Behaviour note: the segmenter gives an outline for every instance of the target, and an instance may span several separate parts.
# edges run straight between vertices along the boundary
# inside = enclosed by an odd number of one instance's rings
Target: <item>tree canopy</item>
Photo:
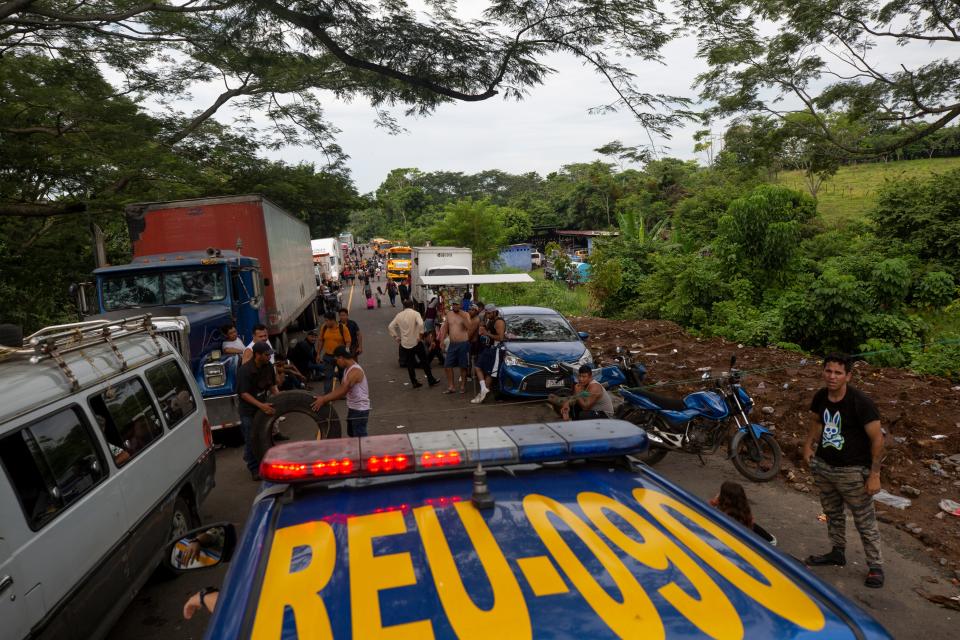
[[[711,67],[697,79],[702,98],[714,102],[709,114],[716,116],[759,113],[782,117],[802,111],[810,116],[809,135],[821,138],[851,154],[877,155],[899,148],[931,134],[960,117],[960,57],[960,4],[953,0],[734,0],[727,2],[682,1],[686,21],[700,38],[699,53]],[[868,133],[891,131],[887,137],[861,135],[849,140],[837,135],[829,125],[830,113],[845,112],[850,122]],[[878,48],[897,46],[913,53],[920,46],[931,51],[918,55],[878,55]]]

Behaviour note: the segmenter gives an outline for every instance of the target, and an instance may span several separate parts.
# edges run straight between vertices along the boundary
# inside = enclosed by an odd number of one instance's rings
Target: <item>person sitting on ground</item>
[[[574,385],[573,394],[570,398],[564,401],[560,409],[561,415],[565,421],[574,420],[603,419],[612,418],[614,411],[612,399],[606,389],[598,382],[593,379],[592,368],[588,365],[582,365],[578,371],[578,382]]]
[[[749,503],[743,486],[736,482],[730,481],[724,481],[721,486],[720,492],[709,501],[710,504],[744,526],[752,531],[772,545],[776,546],[776,538],[764,529],[755,523]]]
[[[284,354],[279,354],[275,356],[276,380],[277,387],[281,391],[304,389],[307,379],[294,364],[290,363]]]

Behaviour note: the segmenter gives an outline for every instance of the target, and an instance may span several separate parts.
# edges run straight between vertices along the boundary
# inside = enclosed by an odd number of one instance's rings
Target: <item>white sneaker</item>
[[[481,391],[475,398],[470,401],[474,404],[479,404],[483,403],[489,391]]]

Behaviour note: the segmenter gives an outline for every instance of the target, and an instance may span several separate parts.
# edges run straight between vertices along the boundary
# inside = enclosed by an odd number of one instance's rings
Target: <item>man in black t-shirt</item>
[[[251,437],[254,418],[260,410],[269,415],[273,415],[274,407],[265,401],[269,394],[277,392],[274,368],[270,361],[272,350],[269,344],[262,342],[255,342],[252,347],[252,358],[238,369],[238,389],[241,430],[245,443],[243,457],[244,461],[254,480],[259,481],[259,461],[254,454],[251,447]]]
[[[873,401],[861,391],[849,385],[852,374],[849,358],[840,354],[832,354],[825,357],[823,373],[825,386],[815,394],[810,407],[815,416],[803,447],[803,459],[810,468],[821,495],[821,505],[828,519],[828,534],[833,548],[829,553],[809,556],[806,561],[809,565],[845,565],[845,540],[846,520],[844,504],[849,506],[862,541],[868,567],[865,585],[874,588],[883,586],[884,578],[879,533],[872,496],[881,489],[880,473],[883,450],[883,438],[878,411]],[[816,454],[812,447],[817,443]]]
[[[349,311],[345,308],[339,308],[339,322],[347,327],[349,333],[351,338],[349,350],[354,360],[358,360],[358,356],[363,352],[363,337],[358,324],[349,318]]]
[[[316,363],[317,340],[318,332],[315,328],[306,333],[305,338],[299,341],[293,346],[288,354],[289,361],[303,374],[310,380],[314,377],[313,373],[322,371],[322,367]]]

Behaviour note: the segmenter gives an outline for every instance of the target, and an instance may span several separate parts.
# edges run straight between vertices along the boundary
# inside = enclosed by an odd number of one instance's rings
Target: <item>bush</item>
[[[871,338],[859,346],[859,354],[870,363],[877,366],[890,367],[902,367],[907,365],[911,360],[910,355],[902,349],[888,342],[875,338]]]
[[[941,271],[933,271],[925,274],[921,277],[914,288],[913,299],[917,305],[933,308],[945,308],[957,295],[957,288],[953,277],[948,273]]]
[[[923,179],[917,178],[889,182],[879,190],[877,208],[870,215],[875,224],[877,233],[880,237],[915,243],[921,259],[941,262],[955,273],[960,273],[960,252],[956,251],[960,243],[960,168],[949,172]]]
[[[903,305],[909,292],[911,284],[911,276],[910,269],[906,261],[900,258],[889,258],[876,264],[871,275],[871,286],[874,298],[881,307],[889,309],[896,309]]]
[[[960,335],[954,334],[944,334],[941,338],[940,342],[914,354],[909,367],[918,373],[942,376],[949,378],[955,382],[960,381]]]

